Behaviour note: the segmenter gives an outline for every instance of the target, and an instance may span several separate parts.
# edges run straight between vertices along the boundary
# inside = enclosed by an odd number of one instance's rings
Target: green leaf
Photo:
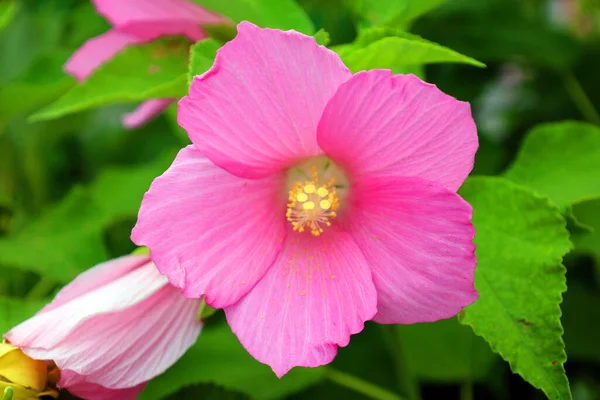
[[[396,27],[411,21],[439,6],[447,0],[379,0],[375,1],[371,0],[352,0],[352,8],[357,15],[366,21],[371,25],[384,25]]]
[[[101,210],[82,188],[76,188],[62,201],[55,207],[46,211],[35,221],[13,235],[0,239],[0,263],[9,266],[34,272],[60,283],[66,283],[70,281],[80,272],[106,259],[107,255],[103,244],[100,220]]]
[[[8,119],[20,114],[26,113],[36,109],[60,96],[73,86],[76,81],[63,73],[63,65],[70,55],[70,53],[60,51],[56,51],[51,54],[45,54],[38,56],[30,66],[15,79],[0,89],[0,99],[12,99],[9,101],[4,101],[0,102],[0,119]]]
[[[211,400],[251,400],[251,397],[236,391],[227,390],[215,385],[207,384],[200,384],[198,385],[188,386],[167,397],[166,400],[196,399]]]
[[[165,171],[174,159],[176,151],[172,149],[168,149],[159,157],[151,163],[129,166],[114,167],[105,169],[88,187],[92,201],[96,204],[99,210],[102,225],[108,224],[117,219],[137,216],[138,211],[144,194],[154,179]]]
[[[578,222],[591,230],[582,230],[572,233],[572,239],[575,245],[575,250],[590,254],[595,258],[596,266],[600,274],[600,198],[574,204],[572,211]]]
[[[327,46],[330,42],[330,34],[323,29],[320,29],[319,31],[314,34],[314,36],[316,43],[323,46]]]
[[[443,381],[450,382],[469,380],[484,380],[489,373],[497,357],[490,349],[488,344],[480,337],[476,336],[469,327],[459,324],[456,318],[429,323],[396,326],[402,342],[402,350],[413,374],[421,381],[439,382]]]
[[[22,299],[6,298],[0,297],[0,336],[8,331],[15,326],[31,317],[47,304],[45,301],[27,301]]]
[[[293,0],[192,0],[207,9],[228,17],[236,23],[246,20],[251,22],[259,26],[264,27],[283,29],[292,29],[310,35],[314,33],[314,26],[306,14],[298,4]]]
[[[133,102],[145,100],[152,98],[179,98],[187,92],[187,86],[188,42],[182,39],[166,39],[139,46],[130,46],[99,68],[86,80],[72,89],[53,103],[38,112],[31,117],[32,121],[56,118],[83,110],[116,102]]]
[[[581,122],[572,121],[537,125],[527,135],[516,159],[507,171],[504,176],[512,181],[528,187],[550,198],[563,212],[573,203],[600,196],[600,128],[590,124]]]
[[[320,381],[324,375],[322,369],[296,368],[279,380],[270,368],[251,357],[241,345],[228,326],[224,324],[216,327],[206,327],[200,336],[196,345],[191,348],[177,363],[163,374],[152,380],[140,396],[139,400],[149,400],[160,399],[175,392],[181,388],[196,383],[213,383],[228,389],[243,392],[261,400],[277,399],[299,391]]]
[[[468,179],[460,190],[461,194],[473,207],[473,223],[476,229],[476,253],[478,264],[475,273],[475,284],[480,296],[476,302],[464,310],[461,316],[461,322],[470,326],[491,345],[492,349],[508,361],[512,369],[535,387],[541,389],[551,399],[571,399],[568,382],[563,365],[566,359],[562,337],[563,330],[560,322],[562,294],[566,289],[565,269],[561,264],[562,256],[567,253],[571,246],[565,220],[560,214],[559,210],[546,199],[538,196],[533,192],[502,178],[482,177]]]
[[[217,51],[220,47],[220,45],[215,39],[206,39],[193,44],[190,50],[190,61],[188,75],[188,84],[192,82],[194,76],[201,75],[210,69],[214,61]]]
[[[426,40],[418,36],[390,28],[371,28],[363,31],[353,44],[338,46],[333,49],[340,55],[346,65],[354,72],[379,68],[390,69],[401,66],[410,65],[449,62],[464,63],[483,68],[485,65],[474,59],[432,42]]]
[[[0,3],[0,31],[5,27],[11,22],[15,15],[17,10],[17,2],[14,0],[5,0]]]

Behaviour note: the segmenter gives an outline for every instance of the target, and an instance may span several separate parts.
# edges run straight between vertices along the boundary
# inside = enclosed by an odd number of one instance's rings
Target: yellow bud
[[[7,343],[0,343],[0,392],[4,391],[6,387],[11,387],[14,392],[13,398],[26,400],[31,399],[37,399],[43,395],[48,395],[56,398],[59,394],[54,390],[47,388],[48,382],[47,367],[46,362],[39,360],[35,360],[27,356],[18,348]]]

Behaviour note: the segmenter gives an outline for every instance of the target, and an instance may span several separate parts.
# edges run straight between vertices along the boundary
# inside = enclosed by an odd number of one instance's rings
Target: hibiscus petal
[[[145,101],[132,112],[124,115],[122,120],[125,127],[131,129],[139,128],[147,122],[159,114],[175,101],[175,99],[169,98],[163,99],[153,99]]]
[[[195,320],[200,301],[185,299],[177,289],[168,284],[151,262],[115,281],[52,310],[38,314],[11,330],[5,337],[14,345],[20,347],[29,356],[35,359],[53,360],[60,369],[64,368],[86,377],[86,382],[98,384],[106,388],[119,389],[134,387],[160,374],[179,359],[188,348],[194,344],[201,330],[201,324]],[[102,351],[98,351],[99,344],[103,344]],[[63,387],[69,382],[62,382]]]
[[[439,182],[451,190],[456,191],[472,169],[478,143],[477,134],[468,103],[458,101],[413,75],[392,75],[390,70],[374,70],[355,74],[352,79],[341,86],[326,107],[318,128],[318,142],[325,153],[345,168],[355,179],[377,177],[411,176]]]
[[[69,370],[61,370],[61,378],[58,384],[58,387],[67,389],[70,393],[80,398],[90,400],[112,400],[116,399],[123,400],[135,400],[146,385],[146,383],[144,383],[134,387],[125,389],[108,389],[96,384],[90,383],[85,381],[85,378]]]
[[[119,52],[129,45],[142,43],[142,41],[134,36],[114,30],[112,30],[88,40],[69,58],[64,67],[65,72],[74,77],[79,81],[85,80],[93,71],[106,62]]]
[[[216,164],[239,176],[251,178],[263,177],[287,167],[305,157],[313,156],[320,153],[316,140],[316,127],[325,105],[341,83],[350,78],[351,74],[335,53],[315,43],[314,38],[292,31],[284,32],[272,29],[261,29],[247,22],[238,24],[238,35],[219,50],[212,68],[201,76],[195,77],[188,95],[179,102],[178,123],[184,128],[197,148]]]
[[[376,293],[368,266],[363,255],[349,234],[329,229],[318,238],[307,233],[290,232],[280,256],[261,281],[239,302],[225,309],[227,320],[245,348],[259,361],[270,365],[279,378],[295,366],[315,367],[331,362],[336,355],[338,346],[347,346],[351,335],[362,331],[365,320],[370,320],[376,312]]]
[[[61,290],[55,297],[52,302],[43,308],[42,312],[49,311],[56,308],[93,290],[110,283],[136,269],[146,263],[150,262],[150,257],[145,255],[128,255],[111,260],[97,265],[80,274],[70,283]]]
[[[259,180],[248,180],[232,175],[213,164],[191,145],[180,151],[173,164],[164,174],[153,182],[142,203],[137,223],[131,236],[135,244],[149,246],[152,258],[161,272],[167,276],[172,284],[182,289],[185,296],[198,298],[206,294],[206,302],[213,307],[221,308],[234,303],[251,289],[264,274],[281,249],[285,235],[285,211],[286,199],[281,192],[285,180],[282,174]]]
[[[152,40],[165,35],[183,35],[194,41],[200,40],[205,36],[199,24],[212,24],[225,23],[226,19],[208,11],[190,1],[182,0],[126,0],[93,0],[96,10],[110,22],[114,27],[122,32],[131,34],[145,41]]]
[[[370,265],[378,294],[378,313],[374,320],[381,323],[406,324],[421,322],[428,322],[451,317],[476,300],[478,295],[474,287],[474,271],[476,263],[474,252],[475,246],[472,241],[475,231],[470,221],[472,213],[472,207],[458,195],[436,183],[417,178],[395,178],[374,180],[354,188],[351,204],[352,217],[348,218],[350,230]]]

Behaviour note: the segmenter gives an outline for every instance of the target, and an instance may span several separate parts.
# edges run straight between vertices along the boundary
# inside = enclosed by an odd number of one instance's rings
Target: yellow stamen
[[[296,200],[299,202],[304,202],[308,200],[308,195],[305,193],[298,193],[296,196]]]
[[[317,193],[319,196],[319,197],[323,198],[327,196],[329,193],[329,191],[324,187],[322,186],[318,188]]]
[[[316,188],[314,184],[308,184],[304,186],[304,192],[308,194],[311,194],[315,192]]]
[[[303,208],[306,210],[312,210],[316,207],[315,206],[314,202],[310,201],[308,201],[303,204]]]
[[[307,231],[316,236],[320,236],[324,231],[323,227],[331,226],[330,220],[337,216],[336,210],[339,208],[339,200],[334,183],[334,178],[325,184],[319,184],[319,175],[315,166],[311,174],[312,181],[307,181],[303,182],[297,181],[292,184],[289,193],[286,214],[286,218],[292,225],[294,231],[301,232]]]

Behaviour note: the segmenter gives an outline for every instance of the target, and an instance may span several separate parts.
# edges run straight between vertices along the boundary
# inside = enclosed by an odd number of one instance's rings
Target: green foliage
[[[595,199],[574,204],[572,211],[578,222],[588,229],[582,229],[572,233],[572,238],[574,242],[576,250],[582,252],[586,253],[594,257],[599,276],[600,278],[600,198]]]
[[[229,0],[225,1],[219,0],[191,0],[209,10],[228,17],[236,23],[246,20],[262,27],[266,27],[284,29],[292,29],[307,34],[313,34],[315,31],[313,24],[303,10],[298,5],[294,0]]]
[[[213,312],[196,344],[175,366],[149,383],[141,399],[181,398],[326,400],[403,397],[408,400],[451,398],[460,390],[462,399],[542,398],[543,392],[551,399],[570,399],[569,382],[575,399],[599,397],[600,277],[600,128],[576,119],[599,120],[600,92],[599,8],[587,0],[559,19],[547,10],[550,1],[498,0],[190,0],[229,18],[229,23],[202,26],[209,37],[194,44],[175,36],[124,49],[79,84],[63,71],[65,61],[86,41],[113,28],[89,0],[0,0],[0,286],[0,331],[5,332],[40,309],[55,290],[92,265],[135,250],[129,238],[145,190],[171,163],[179,147],[189,144],[189,138],[177,124],[177,104],[139,130],[122,129],[120,116],[138,103],[148,99],[185,96],[192,78],[209,70],[219,48],[237,34],[235,25],[244,19],[264,27],[295,30],[314,36],[316,42],[337,52],[352,71],[389,67],[394,73],[414,73],[458,99],[470,102],[478,129],[480,145],[472,175],[499,175],[509,165],[502,177],[470,177],[460,192],[474,207],[478,264],[475,277],[480,299],[455,318],[434,323],[384,327],[369,321],[327,367],[314,369],[296,368],[280,381],[269,368],[252,359],[228,328],[221,312],[208,307],[198,311],[201,319]],[[575,248],[563,259],[569,273],[567,283],[562,259],[570,248],[569,232]],[[566,356],[562,330],[569,359],[567,380],[563,366]],[[148,255],[146,247],[135,252]],[[522,385],[522,377],[534,387]]]
[[[511,366],[512,370],[536,387],[544,391],[550,399],[571,399],[568,382],[563,365],[566,359],[562,337],[563,330],[560,322],[562,294],[566,289],[565,269],[561,264],[561,259],[569,250],[571,246],[565,220],[554,205],[530,191],[501,178],[473,178],[466,181],[460,192],[473,207],[473,222],[477,232],[475,240],[478,263],[475,276],[475,284],[481,298],[464,310],[460,321],[469,325],[491,345]]]
[[[45,305],[46,301],[31,301],[20,299],[6,298],[0,297],[0,336],[2,335],[21,322],[29,318],[39,311]]]
[[[382,0],[378,1],[362,0],[351,0],[353,11],[362,19],[372,25],[384,25],[396,27],[411,21],[439,6],[447,0]]]
[[[322,379],[324,371],[320,369],[314,369],[296,368],[281,379],[277,378],[268,366],[261,364],[249,355],[226,325],[221,325],[213,328],[209,327],[204,329],[196,345],[189,350],[179,361],[164,374],[153,380],[146,388],[140,397],[140,400],[149,400],[160,399],[175,392],[181,388],[196,383],[213,383],[230,390],[234,390],[249,394],[254,398],[267,400],[281,398],[316,383]]]
[[[53,100],[64,93],[73,86],[75,80],[64,74],[62,67],[64,63],[68,58],[70,54],[63,52],[58,52],[51,54],[43,54],[38,57],[27,70],[7,85],[0,88],[0,98],[12,100],[0,103],[0,119],[9,119],[17,115],[32,111]]]
[[[598,339],[600,336],[600,293],[587,285],[578,282],[570,283],[567,291],[564,296],[564,303],[562,307],[563,313],[562,321],[565,330],[564,339],[569,360],[584,360],[590,362],[596,362],[600,361],[600,346],[598,346]]]
[[[218,42],[213,39],[206,39],[193,44],[190,50],[190,60],[188,74],[188,82],[191,83],[194,76],[200,75],[207,71],[213,64],[216,53],[220,46]]]
[[[73,279],[77,274],[91,266],[106,259],[107,255],[102,242],[102,234],[99,222],[100,208],[82,188],[75,188],[59,205],[46,211],[36,220],[12,236],[0,239],[0,263],[6,265],[25,270],[33,271],[61,283],[66,283]]]
[[[4,0],[0,5],[0,31],[7,25],[8,25],[13,18],[17,10],[18,4],[16,0]]]
[[[34,114],[30,119],[34,121],[56,118],[80,111],[116,102],[129,102],[146,100],[152,98],[180,97],[186,93],[187,73],[188,43],[183,39],[176,40],[163,40],[140,46],[130,46],[118,54],[112,59],[100,67],[88,78],[82,83],[77,85],[58,100]]]
[[[532,2],[524,2],[520,0],[489,0],[483,1],[461,0],[452,0],[447,2],[435,12],[426,16],[415,25],[415,32],[423,35],[430,39],[443,44],[463,54],[467,54],[486,63],[493,62],[516,62],[522,65],[533,64],[563,70],[572,66],[578,58],[582,48],[582,44],[566,31],[552,25],[542,15],[548,11],[541,9],[542,2],[537,5],[540,9],[536,10]]]
[[[165,398],[168,400],[191,399],[216,400],[251,400],[251,397],[242,393],[229,390],[210,384],[197,384],[199,385],[188,386]]]
[[[330,37],[329,33],[322,29],[319,30],[319,31],[315,33],[314,37],[317,44],[324,46],[327,46],[330,42]]]
[[[549,197],[562,211],[573,203],[600,196],[600,128],[586,123],[573,121],[538,125],[527,134],[516,160],[506,172],[505,177],[517,183],[531,188],[539,193]]]
[[[475,335],[469,327],[459,324],[456,318],[430,323],[407,325],[398,325],[397,327],[406,361],[412,372],[419,380],[433,382],[453,382],[465,380],[475,380],[482,381],[487,378],[497,357],[491,351],[488,345],[482,338]]]
[[[108,255],[103,236],[106,228],[115,221],[136,216],[143,196],[153,179],[164,171],[174,157],[174,152],[168,151],[151,164],[107,169],[87,187],[75,187],[65,198],[9,238],[0,238],[0,264],[35,272],[56,282],[67,283],[79,273],[92,266],[107,259]],[[112,191],[116,187],[122,188],[118,191]]]
[[[345,64],[354,72],[371,69],[382,68],[390,69],[401,66],[448,62],[464,63],[479,67],[483,67],[485,65],[476,60],[458,53],[452,50],[414,35],[390,28],[371,28],[363,31],[353,44],[339,46],[334,49],[342,58]]]

